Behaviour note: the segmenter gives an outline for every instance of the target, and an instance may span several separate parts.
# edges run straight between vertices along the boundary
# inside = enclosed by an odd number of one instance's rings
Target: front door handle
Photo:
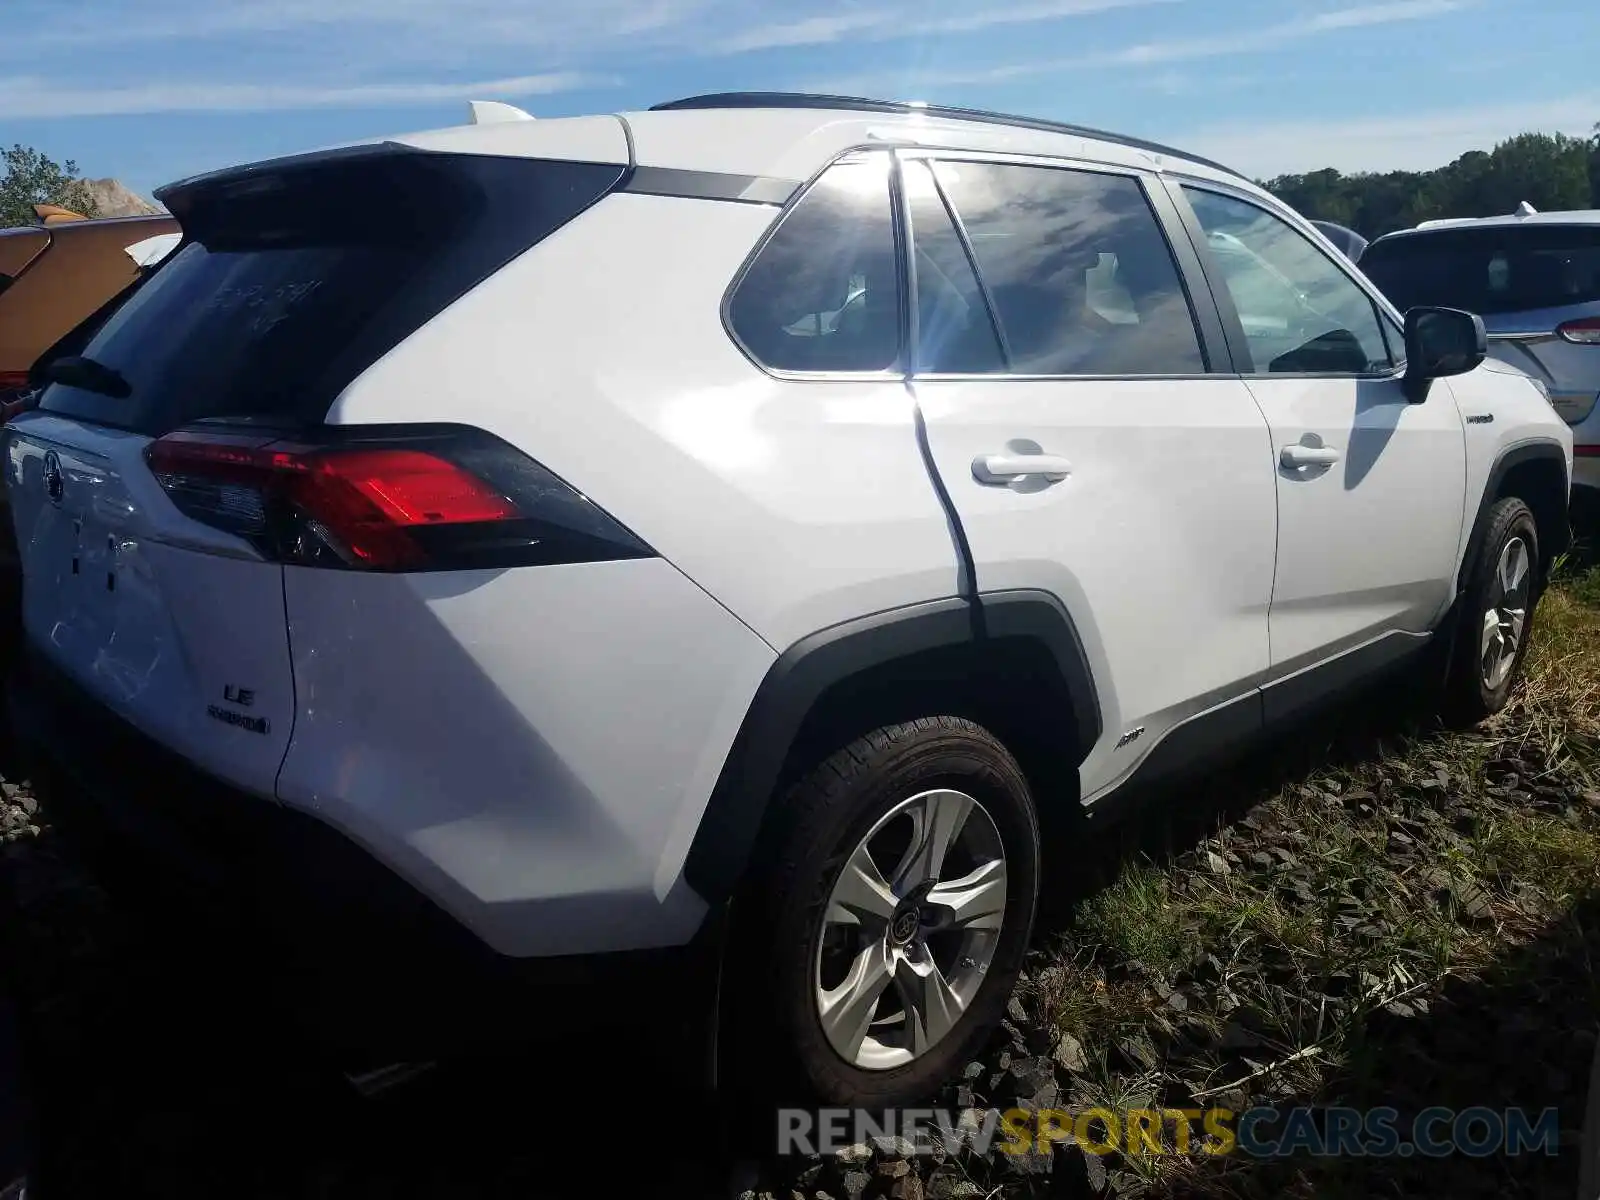
[[[1058,482],[1071,474],[1071,462],[1059,456],[1040,453],[1016,453],[979,455],[972,462],[972,474],[980,484],[1005,485],[1025,478],[1038,477],[1050,482]]]
[[[1333,447],[1290,444],[1281,448],[1281,463],[1284,467],[1292,469],[1310,466],[1327,466],[1337,463],[1341,457],[1340,451]]]

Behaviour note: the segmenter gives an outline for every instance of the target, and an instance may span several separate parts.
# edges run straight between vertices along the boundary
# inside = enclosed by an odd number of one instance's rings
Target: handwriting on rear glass
[[[289,281],[272,286],[258,285],[222,288],[212,295],[205,308],[210,313],[241,313],[245,319],[245,327],[252,335],[263,336],[293,315],[295,310],[315,297],[325,284],[319,279]]]

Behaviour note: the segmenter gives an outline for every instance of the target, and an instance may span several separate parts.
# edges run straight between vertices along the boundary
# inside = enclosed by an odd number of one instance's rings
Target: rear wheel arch
[[[982,595],[978,606],[957,598],[913,605],[832,627],[804,638],[779,657],[760,686],[729,753],[689,851],[684,868],[686,882],[707,901],[719,904],[734,892],[756,848],[769,807],[786,783],[854,738],[887,724],[929,715],[965,716],[993,732],[1020,761],[1037,796],[1060,795],[1104,729],[1099,702],[1084,646],[1066,608],[1050,593],[1021,590]]]

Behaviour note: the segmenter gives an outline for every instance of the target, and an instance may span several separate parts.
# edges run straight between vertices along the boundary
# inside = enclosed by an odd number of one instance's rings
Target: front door
[[[1280,679],[1359,650],[1345,665],[1359,671],[1401,654],[1422,642],[1453,599],[1456,556],[1463,517],[1466,470],[1463,423],[1448,385],[1435,384],[1425,403],[1409,404],[1402,392],[1403,338],[1400,328],[1352,275],[1287,221],[1241,195],[1197,184],[1181,188],[1204,234],[1205,252],[1225,319],[1236,332],[1236,359],[1271,428],[1278,511],[1276,570],[1269,621],[1273,678]]]

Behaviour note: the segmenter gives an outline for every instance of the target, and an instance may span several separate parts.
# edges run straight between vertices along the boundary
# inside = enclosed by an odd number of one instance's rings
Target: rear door
[[[285,613],[280,502],[217,469],[190,475],[152,469],[149,455],[171,434],[193,441],[226,427],[229,447],[211,465],[317,429],[339,391],[394,345],[491,272],[604,195],[624,166],[370,148],[210,178],[163,195],[184,224],[185,242],[124,300],[79,351],[73,375],[44,389],[39,408],[7,426],[6,469],[24,575],[23,620],[28,641],[101,701],[153,737],[225,780],[271,796],[295,716],[295,690]]]
[[[1276,514],[1267,425],[1244,383],[1206,355],[1220,348],[1220,325],[1209,295],[1192,304],[1158,211],[1171,215],[1170,201],[1141,174],[1096,166],[907,158],[903,174],[916,277],[918,350],[914,385],[932,455],[971,548],[979,590],[1044,589],[1071,612],[1086,646],[1103,710],[1105,733],[1080,769],[1082,797],[1089,801],[1125,776],[1174,726],[1209,709],[1243,699],[1236,712],[1246,726],[1254,719],[1253,690],[1268,668],[1267,609],[1271,592]],[[1192,250],[1180,243],[1176,252],[1198,273]]]

